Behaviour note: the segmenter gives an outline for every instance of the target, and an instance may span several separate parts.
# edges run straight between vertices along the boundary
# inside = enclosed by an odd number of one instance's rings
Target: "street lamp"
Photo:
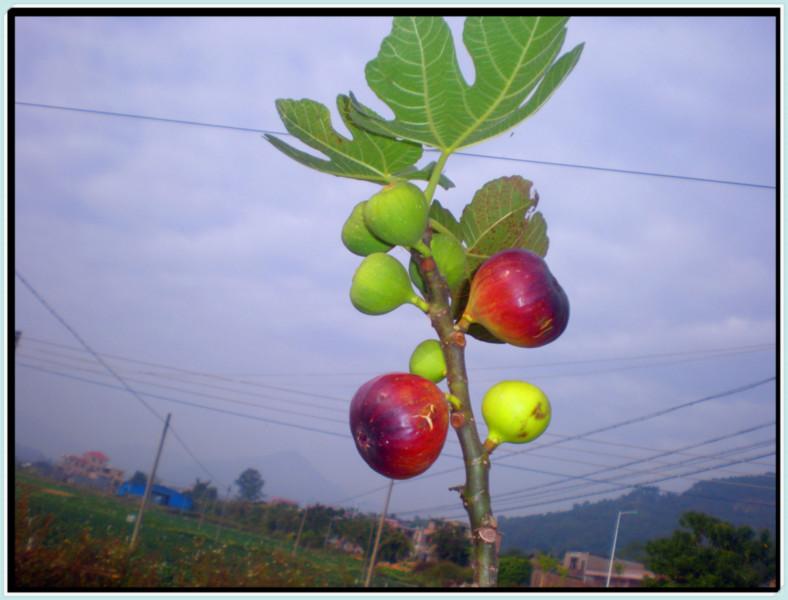
[[[617,540],[621,516],[625,514],[637,514],[637,510],[632,510],[628,511],[619,511],[616,522],[609,565],[606,584],[606,588],[609,588],[612,574],[614,560]]]

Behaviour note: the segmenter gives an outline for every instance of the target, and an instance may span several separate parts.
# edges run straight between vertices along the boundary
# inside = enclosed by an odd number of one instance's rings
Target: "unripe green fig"
[[[420,188],[408,182],[399,182],[386,186],[379,192],[367,200],[363,208],[363,214],[366,225],[375,236],[389,244],[409,247],[419,243],[426,228],[428,219],[428,206],[425,198]]]
[[[353,253],[360,256],[367,256],[376,252],[386,252],[393,247],[375,236],[367,227],[364,220],[364,206],[367,201],[362,201],[355,206],[342,228],[341,238],[343,243],[348,250]]]
[[[489,389],[483,397],[482,406],[482,414],[488,428],[488,438],[484,445],[488,450],[503,442],[518,443],[526,443],[534,440],[546,430],[551,418],[551,407],[548,399],[541,389],[534,385],[523,381],[501,381]]]
[[[426,312],[428,308],[427,303],[415,294],[409,280],[407,273],[401,263],[391,256],[384,253],[372,253],[364,259],[354,273],[350,291],[350,297],[354,307],[365,314],[376,315],[384,314],[393,310],[405,303],[410,303],[414,304]]]
[[[447,373],[447,368],[444,355],[438,340],[428,339],[420,343],[414,350],[410,358],[409,365],[409,369],[410,373],[423,377],[435,383],[437,383],[444,379]]]
[[[463,246],[452,236],[437,232],[432,235],[430,246],[432,256],[438,269],[446,280],[450,290],[454,291],[464,282],[466,275],[466,256]],[[415,261],[411,259],[409,270],[410,276],[417,288],[424,292],[424,283]]]

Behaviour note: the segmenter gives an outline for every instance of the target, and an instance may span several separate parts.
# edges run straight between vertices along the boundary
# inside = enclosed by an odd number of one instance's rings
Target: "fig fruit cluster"
[[[428,222],[428,204],[420,188],[405,181],[387,186],[367,200],[357,204],[344,224],[341,233],[342,242],[349,251],[364,258],[354,273],[351,285],[350,296],[353,306],[365,314],[378,315],[387,313],[406,303],[412,303],[426,312],[428,305],[413,289],[407,272],[399,261],[386,253],[395,246],[412,247],[420,243]]]
[[[395,246],[416,250],[433,261],[446,283],[453,299],[468,298],[464,306],[456,308],[456,332],[483,331],[485,339],[533,349],[556,340],[568,326],[569,306],[566,294],[541,257],[526,249],[510,248],[488,258],[471,277],[469,289],[466,250],[454,236],[438,231],[431,232],[428,249],[423,240],[429,221],[429,205],[419,187],[404,181],[386,186],[370,198],[355,205],[342,229],[341,240],[349,251],[363,258],[352,278],[350,297],[353,306],[364,314],[383,315],[408,302],[428,313],[430,305],[418,294],[427,292],[422,276],[424,266],[411,259],[408,270],[388,252]],[[436,461],[444,445],[449,425],[450,404],[460,409],[459,399],[440,390],[437,386],[448,374],[446,347],[437,339],[427,339],[418,344],[409,359],[409,373],[390,373],[373,378],[358,389],[350,404],[350,427],[357,450],[368,465],[383,476],[394,479],[407,479],[423,473]],[[541,436],[551,420],[551,407],[545,392],[525,381],[499,381],[484,394],[481,412],[489,430],[484,446],[489,452],[501,443],[528,443]]]

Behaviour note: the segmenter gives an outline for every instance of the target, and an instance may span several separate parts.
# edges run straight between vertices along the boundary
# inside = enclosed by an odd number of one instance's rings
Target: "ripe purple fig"
[[[569,303],[566,294],[541,257],[533,252],[522,249],[508,249],[494,255],[485,261],[477,271],[472,279],[467,306],[459,323],[460,327],[467,329],[472,323],[478,323],[498,339],[516,346],[533,348],[548,344],[560,336],[566,327],[569,316]]]
[[[443,447],[448,430],[449,416],[448,405],[443,392],[432,382],[422,377],[407,373],[392,373],[376,377],[362,385],[353,397],[350,408],[350,427],[357,449],[362,457],[372,469],[386,477],[394,479],[408,479],[423,473],[436,461]]]

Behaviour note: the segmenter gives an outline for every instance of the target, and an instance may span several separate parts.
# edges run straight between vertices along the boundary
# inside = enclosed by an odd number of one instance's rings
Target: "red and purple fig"
[[[522,249],[509,249],[498,253],[486,260],[476,272],[471,282],[468,302],[459,325],[466,328],[473,323],[478,323],[498,339],[516,346],[533,348],[548,344],[560,336],[566,327],[569,316],[569,303],[566,294],[541,257],[533,252]]]
[[[440,454],[447,436],[449,417],[448,405],[443,392],[432,382],[420,376],[407,373],[392,373],[376,377],[362,385],[353,397],[350,408],[350,428],[358,451],[367,464],[374,470],[384,476],[393,479],[408,479],[423,473],[433,464]]]

